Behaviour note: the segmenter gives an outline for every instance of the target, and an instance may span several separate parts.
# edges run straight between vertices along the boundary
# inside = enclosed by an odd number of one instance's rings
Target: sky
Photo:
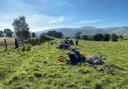
[[[0,0],[0,30],[2,30],[6,28],[9,28],[13,30],[13,28],[12,24],[14,19],[19,18],[19,16],[24,16],[26,17],[26,21],[29,25],[30,29],[30,31],[36,32],[34,31],[40,31],[53,28],[74,27],[72,28],[79,27],[87,26],[102,27],[109,27],[124,26],[128,26],[128,0]]]

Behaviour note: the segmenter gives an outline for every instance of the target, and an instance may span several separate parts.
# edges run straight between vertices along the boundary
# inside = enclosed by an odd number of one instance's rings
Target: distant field
[[[14,38],[6,38],[8,45],[9,44],[10,45],[14,44]],[[5,38],[1,37],[0,38],[0,46],[4,44],[4,40]]]
[[[80,41],[80,45],[78,46],[85,55],[87,58],[89,55],[96,54],[102,54],[105,59],[105,64],[103,65],[90,66],[88,63],[79,64],[75,66],[69,65],[65,63],[61,63],[57,61],[58,56],[63,56],[67,59],[68,59],[67,54],[68,51],[64,50],[60,50],[55,47],[57,46],[49,46],[48,43],[32,47],[30,51],[27,51],[23,52],[23,47],[17,48],[19,49],[14,49],[13,47],[9,47],[8,51],[6,52],[5,52],[3,47],[0,47],[0,88],[3,89],[128,89],[128,40],[124,40],[126,41],[112,42],[105,42],[85,41]],[[31,47],[29,46],[25,46],[29,48]]]

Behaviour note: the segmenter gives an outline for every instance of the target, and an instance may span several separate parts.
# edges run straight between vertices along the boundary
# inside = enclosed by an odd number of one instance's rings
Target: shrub
[[[96,84],[94,89],[103,89],[101,85],[100,84]]]
[[[37,72],[36,73],[35,71],[34,76],[38,78],[42,77],[42,74]]]
[[[82,38],[84,40],[88,40],[88,35],[83,35]]]
[[[58,32],[54,30],[53,31],[49,31],[46,33],[44,34],[51,37],[59,38],[63,38],[64,36],[62,32]]]
[[[30,51],[32,46],[30,45],[25,45],[19,48],[22,52],[26,51]]]
[[[94,35],[93,40],[96,41],[102,41],[104,39],[104,35],[99,33],[99,34]]]
[[[23,52],[25,51],[25,47],[24,45],[21,49],[22,53]]]
[[[104,33],[104,39],[102,40],[106,41],[109,41],[110,39],[110,35],[106,33],[105,35]]]
[[[40,39],[38,38],[34,39],[30,39],[30,43],[32,46],[36,45],[40,45],[41,43]]]
[[[111,36],[111,40],[114,41],[118,41],[118,34],[117,36],[114,32]]]
[[[40,41],[43,42],[54,40],[54,39],[46,35],[42,34],[40,37]]]
[[[30,51],[31,49],[31,45],[26,45],[25,50],[26,51]]]

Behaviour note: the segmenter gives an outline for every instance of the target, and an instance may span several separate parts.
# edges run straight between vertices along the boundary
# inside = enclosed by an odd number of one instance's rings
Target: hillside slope
[[[68,60],[67,53],[68,51],[64,50],[60,50],[55,47],[57,46],[49,46],[47,43],[40,45],[32,47],[30,51],[26,51],[22,52],[22,47],[18,49],[14,49],[13,47],[10,47],[7,52],[5,52],[3,47],[0,47],[0,88],[3,89],[103,89],[128,89],[128,61],[127,63],[128,55],[128,41],[112,42],[102,42],[84,41],[80,41],[80,45],[78,46],[85,55],[86,57],[92,54],[102,54],[105,59],[105,64],[103,65],[90,66],[88,63],[79,64],[75,66],[69,65],[65,63],[61,63],[57,61],[58,56],[63,56],[67,58]]]

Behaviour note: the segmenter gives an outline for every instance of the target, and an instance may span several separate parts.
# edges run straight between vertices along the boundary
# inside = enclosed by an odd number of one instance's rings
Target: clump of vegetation
[[[103,89],[101,85],[100,84],[96,84],[94,89]]]
[[[55,39],[44,34],[41,34],[40,39],[41,42],[45,42],[50,41]]]
[[[110,74],[114,75],[118,72],[116,71],[123,70],[125,69],[119,67],[114,64],[109,65],[111,64],[106,65],[108,64],[106,64],[104,65],[99,68],[97,68],[97,70],[102,71],[106,73],[110,73]]]
[[[30,43],[32,46],[39,45],[42,43],[40,39],[38,38],[33,38],[35,39],[30,39]]]
[[[118,41],[118,37],[114,32],[111,36],[111,40],[114,41]]]
[[[97,34],[95,35],[94,35],[93,39],[96,41],[103,41],[104,37],[102,34]]]
[[[30,45],[24,45],[19,48],[17,48],[23,52],[28,51],[30,51],[32,46]]]
[[[37,72],[36,73],[35,71],[34,76],[38,78],[42,77],[42,74]]]
[[[64,36],[65,35],[61,32],[58,32],[54,30],[50,31],[46,32],[48,33],[44,33],[45,35],[56,38],[63,38]]]

